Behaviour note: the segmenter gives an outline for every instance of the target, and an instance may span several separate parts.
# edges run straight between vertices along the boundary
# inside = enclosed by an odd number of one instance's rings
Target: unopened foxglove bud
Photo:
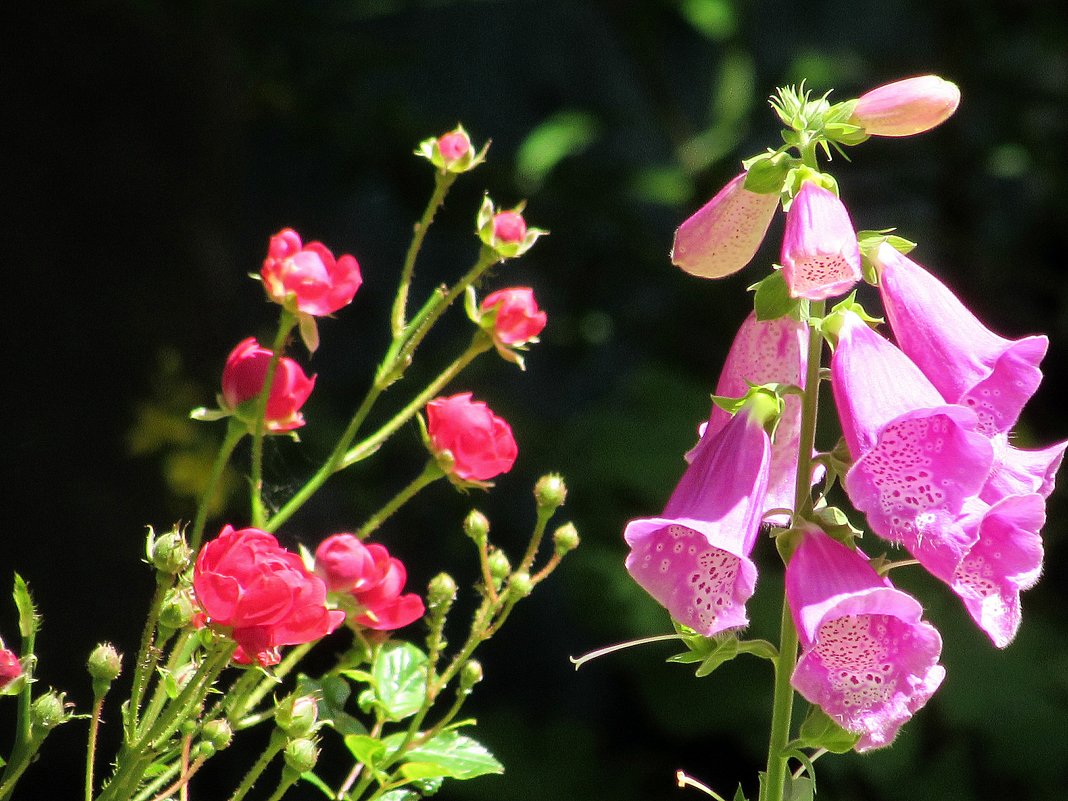
[[[859,97],[849,122],[859,126],[869,135],[893,137],[909,136],[927,131],[942,123],[954,113],[961,99],[960,89],[954,84],[936,75],[925,75],[897,81],[876,88]]]

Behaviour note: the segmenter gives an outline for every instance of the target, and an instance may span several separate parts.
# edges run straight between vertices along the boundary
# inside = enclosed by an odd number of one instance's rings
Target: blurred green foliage
[[[1068,333],[1064,142],[1068,133],[1068,11],[1062,3],[826,1],[805,6],[775,0],[351,0],[162,3],[95,1],[24,8],[0,35],[5,116],[5,241],[15,319],[8,370],[24,391],[5,395],[4,488],[17,517],[0,545],[0,564],[29,578],[47,623],[40,641],[43,678],[87,702],[77,667],[97,637],[136,640],[137,619],[116,617],[115,603],[137,610],[150,590],[136,550],[145,523],[168,527],[182,510],[168,492],[191,481],[177,455],[201,448],[173,418],[177,406],[210,404],[225,355],[238,339],[270,329],[272,312],[245,274],[257,270],[268,236],[286,224],[360,258],[366,282],[351,309],[322,325],[323,346],[310,367],[320,374],[300,446],[280,441],[268,450],[268,471],[282,492],[311,471],[370,375],[386,339],[387,305],[410,229],[431,189],[427,167],[409,154],[418,141],[462,122],[478,143],[493,138],[488,161],[451,194],[419,267],[418,292],[459,271],[476,252],[471,225],[483,189],[507,206],[529,195],[527,220],[552,232],[525,259],[501,269],[494,285],[533,285],[550,323],[521,376],[500,361],[477,364],[465,384],[511,421],[521,446],[521,464],[489,497],[459,498],[443,485],[390,523],[381,535],[423,583],[441,562],[466,554],[458,523],[473,504],[487,511],[503,545],[531,511],[512,496],[540,473],[557,469],[569,479],[568,515],[582,532],[583,546],[537,602],[521,610],[485,661],[487,677],[473,703],[484,741],[506,766],[506,775],[445,787],[442,799],[674,799],[674,770],[681,768],[728,794],[741,779],[752,792],[766,736],[769,672],[763,662],[739,659],[700,681],[662,645],[612,656],[573,672],[566,658],[607,643],[670,630],[666,614],[626,577],[620,533],[627,518],[658,512],[678,478],[733,332],[744,316],[753,270],[712,285],[674,270],[667,257],[675,227],[738,170],[740,159],[778,142],[765,99],[778,84],[800,81],[842,99],[893,78],[934,71],[958,82],[965,98],[955,119],[921,139],[870,142],[834,167],[859,229],[888,227],[921,244],[915,253],[1004,334],[1050,333],[1047,382],[1026,411],[1019,441],[1048,442],[1065,433],[1062,410]],[[1068,653],[1064,500],[1050,502],[1046,578],[1025,597],[1025,621],[1017,643],[996,653],[944,588],[910,576],[944,638],[949,679],[889,751],[818,762],[820,796],[839,800],[1061,798],[1068,755]],[[349,528],[417,471],[423,457],[415,430],[402,432],[375,463],[337,482],[282,534],[292,545]],[[764,582],[752,604],[753,632],[766,637],[777,621],[774,554],[763,547]],[[67,797],[69,776],[37,770],[26,788]],[[462,320],[427,344],[431,355],[446,358],[465,337]],[[161,398],[157,353],[184,355]],[[48,746],[77,753],[82,744],[66,733]],[[776,226],[757,261],[776,259]],[[410,387],[432,373],[415,365]]]

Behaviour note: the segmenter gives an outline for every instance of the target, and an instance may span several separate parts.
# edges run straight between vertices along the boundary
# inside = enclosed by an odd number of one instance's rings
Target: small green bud
[[[455,581],[449,574],[442,572],[433,578],[428,585],[428,600],[430,608],[433,612],[444,615],[455,599],[457,594],[457,585]]]
[[[186,719],[179,724],[179,731],[184,736],[188,736],[194,734],[197,730],[198,726],[195,721]]]
[[[188,589],[172,589],[166,593],[160,612],[159,621],[161,627],[175,631],[187,628],[198,610]]]
[[[311,770],[315,767],[319,754],[315,741],[307,738],[298,738],[289,741],[285,748],[284,759],[286,766],[298,773],[302,774]]]
[[[557,474],[548,474],[541,477],[534,486],[534,497],[539,508],[543,509],[554,510],[564,504],[567,496],[567,489],[563,477]]]
[[[31,705],[31,725],[33,729],[48,731],[65,722],[70,718],[67,714],[64,694],[50,691],[36,698]]]
[[[216,750],[222,750],[228,747],[232,740],[233,736],[233,732],[231,727],[227,721],[222,719],[208,721],[203,727],[201,735],[204,742],[201,744],[209,744]]]
[[[317,730],[318,710],[316,698],[312,695],[305,695],[299,696],[291,695],[279,703],[275,711],[275,723],[289,738],[303,738]]]
[[[509,595],[515,600],[527,597],[531,594],[533,587],[529,573],[525,572],[516,572],[510,578],[508,588]]]
[[[462,666],[460,676],[460,688],[461,692],[469,692],[474,685],[482,681],[483,677],[483,669],[480,663],[476,660],[469,660]]]
[[[489,572],[497,588],[509,574],[511,570],[510,562],[504,552],[500,550],[494,550],[488,557]]]
[[[210,741],[201,741],[196,746],[194,756],[197,758],[210,758],[215,755],[218,749]]]
[[[111,643],[101,643],[91,653],[87,662],[87,669],[89,674],[93,679],[109,684],[121,674],[122,656]]]
[[[577,548],[580,543],[580,538],[577,529],[572,523],[568,522],[555,530],[553,534],[553,539],[555,554],[561,557],[567,553]]]
[[[155,539],[150,529],[147,549],[150,562],[161,573],[168,575],[175,575],[186,569],[190,562],[192,554],[191,550],[186,543],[184,537],[176,528]]]
[[[474,541],[477,545],[481,546],[487,541],[490,525],[488,520],[484,514],[477,510],[472,510],[467,516],[464,521],[463,526],[465,534]]]

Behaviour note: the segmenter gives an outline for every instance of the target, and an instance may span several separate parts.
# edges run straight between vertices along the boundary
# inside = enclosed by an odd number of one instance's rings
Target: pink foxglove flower
[[[842,544],[815,528],[806,531],[786,570],[786,596],[803,650],[791,681],[801,695],[818,706],[845,729],[860,735],[855,750],[864,751],[890,744],[903,723],[925,704],[946,676],[944,667],[938,664],[942,645],[938,630],[921,619],[922,607],[912,596],[893,587],[889,580],[877,574],[863,554]]]
[[[507,422],[493,413],[484,402],[472,400],[472,393],[461,393],[453,396],[437,398],[427,404],[427,424],[431,447],[436,455],[447,451],[452,461],[452,473],[463,481],[484,481],[511,470],[517,457],[517,446],[510,427]]]
[[[1044,497],[1036,493],[1008,496],[991,505],[975,499],[966,505],[960,524],[967,530],[975,532],[976,542],[959,562],[939,558],[940,554],[921,550],[916,557],[928,571],[946,583],[961,599],[972,618],[999,649],[1007,646],[1015,636],[1021,621],[1020,592],[1034,586],[1042,570],[1043,548],[1039,532],[1045,521]]]
[[[750,313],[736,334],[718,380],[714,395],[724,397],[742,397],[750,386],[771,383],[792,384],[804,388],[807,360],[807,326],[787,316],[769,321],[758,321],[754,313]],[[801,398],[793,394],[785,396],[785,409],[776,428],[771,451],[770,474],[763,512],[775,509],[793,509],[800,438]],[[732,417],[727,411],[714,404],[704,434],[715,434],[724,428]],[[767,518],[767,522],[783,526],[789,521],[785,514],[776,514]]]
[[[631,549],[625,564],[632,577],[679,622],[706,636],[747,625],[745,604],[755,589],[756,569],[749,557],[758,533],[767,489],[771,446],[763,425],[765,414],[760,403],[749,402],[718,432],[703,436],[689,465],[660,516],[630,521],[623,535]]]
[[[292,301],[298,313],[316,316],[332,314],[350,303],[362,283],[362,276],[356,258],[347,254],[335,259],[332,253],[322,243],[316,242],[302,245],[301,238],[294,230],[286,228],[271,238],[267,257],[260,273],[270,300],[283,305]]]
[[[706,278],[720,278],[734,273],[746,266],[755,255],[767,232],[779,201],[778,193],[758,194],[744,188],[746,174],[742,173],[734,178],[707,203],[685,221],[677,230],[671,255],[672,262],[690,274]]]
[[[784,277],[791,297],[818,300],[844,294],[862,277],[861,259],[857,237],[846,207],[834,193],[811,181],[805,181],[795,197],[787,214],[781,257]]]
[[[874,258],[880,273],[880,289],[886,314],[898,345],[919,367],[949,403],[958,403],[973,408],[979,416],[981,430],[989,435],[1006,431],[1015,423],[1023,406],[1037,389],[1042,377],[1039,365],[1049,345],[1046,336],[1032,336],[1013,341],[1001,337],[988,330],[945,285],[885,242],[878,250]]]
[[[340,533],[329,537],[320,544],[315,553],[315,571],[326,583],[330,592],[346,594],[352,599],[344,605],[350,607],[349,623],[353,625],[376,630],[393,630],[408,625],[423,616],[425,609],[422,599],[414,593],[402,593],[408,576],[401,560],[390,556],[387,549],[379,544],[366,545],[352,534]]]
[[[545,327],[547,320],[546,313],[538,308],[532,289],[528,287],[515,287],[495,291],[486,296],[480,306],[481,313],[486,314],[496,310],[496,314],[491,333],[495,342],[505,345],[521,345],[534,341]]]
[[[905,545],[918,558],[921,551],[939,551],[939,558],[960,560],[974,542],[975,535],[964,530],[956,520],[966,500],[978,494],[990,470],[994,453],[989,439],[977,431],[976,413],[965,407],[947,403],[914,363],[894,345],[870,329],[855,313],[845,312],[831,366],[833,392],[847,446],[854,463],[845,477],[845,487],[854,506],[865,514],[874,531],[890,541]]]
[[[1039,450],[1018,449],[1008,443],[1008,438],[1004,433],[993,436],[994,456],[993,466],[985,484],[980,493],[980,498],[987,503],[992,504],[1003,498],[1013,495],[1038,494],[1043,498],[1048,498],[1055,485],[1055,475],[1063,460],[1068,441],[1063,441]]]
[[[207,622],[227,630],[241,649],[235,658],[239,661],[253,660],[261,665],[277,664],[280,658],[279,647],[314,641],[335,630],[344,620],[344,612],[328,609],[326,605],[326,586],[321,578],[309,572],[299,556],[281,547],[271,534],[254,528],[236,530],[227,524],[216,539],[205,544],[196,558],[193,576],[193,589]]]
[[[935,75],[926,75],[901,80],[878,87],[866,93],[859,98],[849,122],[859,126],[869,135],[893,137],[908,136],[924,132],[939,125],[951,116],[959,105],[961,93],[956,85]]]
[[[222,405],[226,411],[235,414],[251,424],[255,423],[252,409],[263,388],[273,352],[259,345],[255,338],[249,337],[238,344],[227,358],[222,377]],[[278,361],[266,407],[265,423],[267,431],[278,432],[290,431],[304,425],[305,421],[300,409],[310,395],[315,383],[315,375],[309,378],[294,360],[284,357]]]

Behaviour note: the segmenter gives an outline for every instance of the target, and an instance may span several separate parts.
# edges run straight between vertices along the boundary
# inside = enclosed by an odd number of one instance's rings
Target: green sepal
[[[815,522],[830,537],[850,547],[855,547],[854,539],[863,537],[863,530],[857,528],[851,524],[845,512],[838,507],[828,506],[814,511]]]
[[[14,573],[13,598],[18,614],[18,623],[20,634],[23,639],[33,637],[37,632],[40,620],[35,608],[31,594],[25,581],[19,574]]]
[[[746,177],[744,181],[744,189],[759,194],[779,194],[782,190],[784,182],[791,169],[797,166],[797,160],[780,150],[771,150],[742,162],[746,172]]]
[[[791,297],[781,269],[776,268],[772,273],[760,281],[750,286],[748,290],[754,292],[754,308],[757,320],[762,322],[781,318],[788,315],[796,319],[800,319],[800,309],[802,300]]]
[[[807,776],[803,776],[796,778],[788,774],[786,778],[783,795],[783,801],[813,801],[815,794],[815,786],[813,780]]]
[[[903,254],[907,254],[916,247],[916,243],[891,233],[896,229],[890,228],[888,229],[858,231],[857,236],[859,249],[861,254],[863,277],[866,283],[875,286],[879,286],[879,278],[878,269],[874,261],[875,255],[881,245],[886,243]]]
[[[731,801],[748,801],[746,796],[740,783]]]
[[[798,740],[794,743],[800,748],[824,749],[832,753],[841,754],[852,750],[860,738],[860,734],[853,733],[844,729],[818,706],[810,705],[809,711],[799,730]]]

